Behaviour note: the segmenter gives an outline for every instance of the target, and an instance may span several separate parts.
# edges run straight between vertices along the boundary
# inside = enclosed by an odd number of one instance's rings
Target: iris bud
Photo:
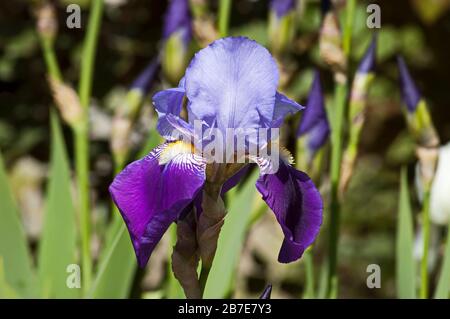
[[[296,0],[272,0],[270,4],[269,19],[269,39],[271,51],[276,55],[278,55],[286,51],[286,50],[292,42],[295,29],[295,16]]]
[[[163,36],[164,42],[163,46],[162,65],[163,71],[168,80],[173,84],[177,84],[183,75],[188,61],[188,48],[192,35],[191,19],[189,9],[189,5],[188,0],[172,0],[169,5],[169,7],[165,17],[165,22]]]
[[[439,138],[433,124],[429,110],[426,102],[421,96],[411,76],[403,58],[399,56],[398,63],[403,100],[406,106],[405,115],[408,127],[416,143],[416,153],[420,163],[419,171],[422,176],[422,180],[426,189],[430,188],[433,179],[438,158],[438,147],[440,143]]]
[[[66,123],[75,129],[80,129],[83,122],[84,113],[78,95],[72,87],[62,82],[51,77],[49,77],[49,81],[55,103],[60,112],[62,117]]]
[[[37,26],[36,24],[38,34],[43,40],[47,41],[53,42],[56,36],[58,28],[58,24],[55,9],[53,5],[49,2],[45,2],[39,5],[36,10],[35,13],[37,20]]]
[[[360,134],[365,121],[365,117],[368,93],[371,85],[375,77],[374,71],[376,62],[377,38],[377,35],[375,34],[370,45],[367,50],[358,68],[353,81],[349,105],[349,142],[343,156],[342,167],[342,173],[340,189],[341,193],[345,191],[352,175],[355,162],[357,156]]]
[[[125,102],[121,106],[116,109],[112,123],[111,148],[113,152],[116,164],[121,165],[125,162],[129,149],[129,138],[131,134],[134,121],[137,116],[146,95],[150,89],[159,67],[159,63],[157,59],[154,59],[142,72],[132,84],[125,98]]]
[[[339,24],[339,20],[337,14],[332,8],[330,0],[323,0],[322,5],[323,19],[319,37],[319,52],[321,57],[327,65],[329,65],[336,74],[343,74],[347,67],[345,55],[342,46],[342,35]]]

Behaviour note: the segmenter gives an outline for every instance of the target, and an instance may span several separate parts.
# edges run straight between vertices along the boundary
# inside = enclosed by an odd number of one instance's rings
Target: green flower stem
[[[447,299],[449,296],[450,290],[449,292],[450,275],[450,271],[448,271],[450,268],[450,222],[447,226],[447,238],[445,244],[445,249],[442,263],[438,283],[434,295],[434,299]]]
[[[338,193],[339,189],[340,172],[342,153],[342,133],[345,105],[348,89],[346,84],[337,84],[335,91],[335,113],[333,117],[333,122],[331,140],[331,194],[329,232],[329,264],[327,288],[327,296],[331,297],[337,295],[337,262],[338,246],[340,222],[340,210],[341,210]]]
[[[51,39],[45,38],[41,36],[39,37],[40,41],[43,52],[44,58],[46,65],[48,73],[51,77],[57,80],[61,81],[62,79],[61,73],[59,67],[54,49],[53,42]]]
[[[423,256],[421,262],[421,277],[420,298],[424,299],[428,298],[428,257],[429,253],[430,231],[430,190],[428,189],[424,192],[423,209],[422,214],[423,236]]]
[[[88,111],[92,89],[93,75],[93,71],[97,41],[103,9],[103,0],[93,0],[91,3],[91,11],[87,28],[87,33],[84,41],[80,74],[79,91],[80,101],[84,111],[83,122],[75,132],[76,173],[77,178],[79,202],[80,217],[82,269],[83,291],[89,291],[92,279],[92,259],[90,251],[91,226],[90,217],[89,188],[89,122]]]
[[[306,282],[305,287],[304,294],[303,298],[306,299],[315,298],[315,278],[314,271],[313,254],[312,247],[311,247],[304,252],[303,261],[304,259],[305,268]]]
[[[348,90],[348,81],[346,78],[344,81],[336,83],[334,99],[334,113],[332,119],[331,150],[331,186],[329,236],[329,250],[327,290],[327,296],[330,298],[337,296],[337,262],[340,219],[341,210],[339,198],[339,191],[342,151],[343,126]],[[343,48],[345,56],[348,59],[351,49],[352,32],[356,0],[348,0],[346,8],[346,20],[343,35]]]
[[[351,49],[351,43],[352,39],[351,35],[353,27],[354,21],[355,10],[356,4],[356,0],[349,0],[347,1],[346,10],[346,14],[345,25],[343,43],[343,48],[345,56],[348,57],[350,53]]]
[[[219,16],[218,21],[219,31],[220,37],[224,37],[228,35],[229,24],[229,20],[231,8],[231,0],[220,0],[219,5]]]

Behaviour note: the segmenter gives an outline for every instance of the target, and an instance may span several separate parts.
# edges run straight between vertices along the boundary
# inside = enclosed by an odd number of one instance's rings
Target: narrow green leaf
[[[33,286],[33,277],[30,257],[26,237],[9,187],[2,156],[0,152],[0,257],[3,261],[4,267],[4,274],[5,280],[11,288],[18,292],[21,296],[28,297],[32,297],[34,289]]]
[[[76,214],[71,193],[71,182],[69,165],[65,146],[59,121],[55,114],[52,112],[51,121],[51,132],[52,136],[51,145],[51,165],[49,179],[47,189],[46,210],[44,220],[43,231],[39,247],[38,264],[38,274],[41,285],[45,291],[46,296],[53,298],[77,298],[80,294],[80,289],[68,287],[66,283],[69,274],[66,271],[68,266],[76,263]]]
[[[437,287],[435,293],[434,298],[439,299],[446,299],[449,297],[450,287],[450,223],[447,229],[447,237],[443,263],[441,267],[441,270]]]
[[[238,259],[243,247],[246,232],[251,219],[256,196],[256,191],[255,184],[258,177],[259,171],[255,170],[251,176],[240,189],[235,192],[230,203],[227,216],[225,218],[225,222],[219,238],[217,250],[205,289],[204,298],[226,298],[233,286],[233,280],[236,270]]]
[[[4,259],[0,258],[0,299],[15,299],[19,298],[19,296],[17,292],[6,282],[5,277],[3,260]]]
[[[399,298],[416,298],[415,276],[416,278],[415,262],[413,256],[413,242],[414,242],[412,213],[410,201],[410,197],[408,187],[406,169],[402,168],[401,174],[400,191],[398,214],[396,249],[396,266],[397,294]]]
[[[132,245],[128,233],[124,224],[122,224],[120,229],[117,234],[112,245],[109,245],[104,259],[100,261],[99,269],[90,294],[89,297],[94,298],[115,298],[113,299],[125,298],[129,296],[130,291],[137,264]]]
[[[318,287],[317,298],[321,299],[325,299],[327,294],[327,290],[328,270],[328,263],[325,259],[319,267],[319,280]]]

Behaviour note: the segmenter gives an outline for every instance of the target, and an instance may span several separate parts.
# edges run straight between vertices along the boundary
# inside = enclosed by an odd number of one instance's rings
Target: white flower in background
[[[430,218],[433,223],[439,225],[447,225],[450,221],[450,143],[440,147],[438,164],[431,191],[430,208]],[[420,178],[420,174],[418,174],[418,164],[416,167],[416,185],[419,198],[422,202],[423,194],[423,190]]]
[[[430,208],[431,229],[430,230],[431,236],[430,240],[429,261],[429,271],[431,271],[435,268],[438,255],[438,249],[440,241],[440,226],[448,225],[450,220],[450,143],[449,143],[439,149],[439,159],[431,191]],[[415,239],[414,250],[414,256],[416,260],[421,260],[423,253],[423,232],[422,225],[419,224]],[[415,178],[417,193],[420,201],[423,201],[423,189],[419,169],[419,164],[416,164],[416,180]]]

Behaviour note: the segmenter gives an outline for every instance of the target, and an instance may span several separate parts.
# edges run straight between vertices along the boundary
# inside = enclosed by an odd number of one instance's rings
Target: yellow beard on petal
[[[191,154],[195,153],[195,149],[193,145],[189,143],[187,143],[180,141],[175,141],[177,142],[172,142],[167,145],[167,147],[163,149],[161,153],[158,161],[160,165],[163,165],[169,162],[176,156],[180,154]]]

